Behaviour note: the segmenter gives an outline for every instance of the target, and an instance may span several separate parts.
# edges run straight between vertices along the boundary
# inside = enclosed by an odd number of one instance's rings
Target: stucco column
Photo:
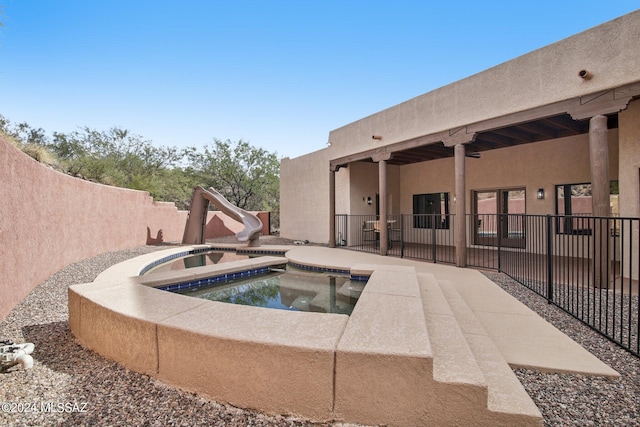
[[[378,162],[379,174],[379,227],[380,249],[380,254],[386,257],[388,250],[387,203],[387,161],[391,159],[391,153],[384,152],[380,152],[371,157],[374,162]]]
[[[380,248],[380,255],[385,256],[387,255],[388,247],[388,238],[387,215],[387,167],[386,169],[387,159],[382,159],[378,162],[379,168],[379,207],[380,211],[379,220]]]
[[[461,128],[450,130],[448,137],[445,137],[442,142],[447,147],[454,147],[455,190],[455,194],[454,198],[455,208],[454,236],[456,252],[456,265],[459,267],[466,267],[467,263],[467,238],[466,215],[466,184],[465,161],[466,154],[464,144],[471,143],[476,139],[477,133],[470,131],[466,126]]]
[[[598,115],[591,118],[589,124],[589,138],[590,158],[592,193],[592,211],[594,216],[610,216],[610,197],[609,168],[607,128],[607,117],[602,115]]]
[[[336,230],[335,217],[336,212],[335,209],[335,173],[337,169],[330,168],[329,185],[329,239],[328,244],[330,248],[335,248],[336,244],[335,243]]]
[[[467,243],[466,220],[466,187],[465,182],[466,178],[465,169],[465,146],[462,144],[455,144],[454,149],[455,175],[455,228],[454,233],[456,252],[456,265],[459,267],[466,267],[467,263]]]
[[[607,117],[603,115],[598,115],[591,118],[589,124],[589,139],[592,197],[592,211],[594,217],[610,217],[610,195],[607,126]],[[595,218],[593,227],[594,239],[594,286],[606,288],[609,284],[607,275],[609,262],[607,249],[609,241],[608,229],[604,220]]]

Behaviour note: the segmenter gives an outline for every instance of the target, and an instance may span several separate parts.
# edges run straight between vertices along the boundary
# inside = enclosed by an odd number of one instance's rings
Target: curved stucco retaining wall
[[[161,228],[166,242],[181,240],[187,213],[178,211],[173,203],[154,202],[147,192],[130,190],[97,184],[65,175],[37,162],[0,137],[0,296],[0,319],[4,319],[11,309],[36,286],[52,274],[67,265],[102,253],[136,247],[146,244],[148,226],[154,238]]]
[[[69,321],[71,331],[84,346],[121,363],[132,370],[154,376],[170,384],[242,407],[253,408],[270,413],[292,413],[315,419],[324,420],[333,418],[335,350],[349,319],[347,315],[283,311],[209,301],[163,291],[153,287],[166,282],[192,280],[197,276],[253,268],[264,265],[281,265],[287,258],[268,256],[183,270],[176,270],[135,277],[155,259],[166,258],[201,246],[176,248],[135,258],[105,270],[93,283],[74,285],[69,288]]]

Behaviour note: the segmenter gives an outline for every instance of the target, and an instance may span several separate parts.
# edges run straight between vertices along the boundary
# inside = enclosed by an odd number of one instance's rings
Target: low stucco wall
[[[154,202],[147,192],[124,189],[97,184],[65,175],[37,162],[0,137],[0,273],[0,319],[4,319],[11,309],[35,287],[52,274],[67,265],[100,254],[144,245],[147,241],[147,226],[152,237],[156,237],[159,230],[163,230],[164,241],[181,241],[187,212],[178,211],[173,203]]]

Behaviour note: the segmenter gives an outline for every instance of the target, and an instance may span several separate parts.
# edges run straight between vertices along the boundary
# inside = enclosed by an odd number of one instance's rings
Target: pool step
[[[360,271],[368,270],[372,273],[339,341],[336,349],[333,411],[338,421],[370,425],[413,426],[443,425],[442,420],[448,420],[447,403],[432,376],[432,350],[430,346],[415,269],[411,267],[380,265],[359,265],[353,268]]]
[[[418,278],[423,296],[423,305],[434,356],[434,377],[436,381],[453,382],[466,382],[483,383],[487,388],[487,416],[476,420],[475,424],[512,425],[542,425],[542,415],[529,396],[489,336],[453,285],[447,281],[438,281],[432,274],[419,274]]]
[[[486,387],[486,381],[466,340],[462,331],[436,278],[431,274],[419,274],[418,279],[422,296],[422,301],[425,318],[433,352],[433,376],[436,381],[448,383],[475,384],[482,387]]]

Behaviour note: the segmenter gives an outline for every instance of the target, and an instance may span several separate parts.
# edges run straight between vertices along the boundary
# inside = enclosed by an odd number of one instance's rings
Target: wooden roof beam
[[[496,144],[500,146],[507,146],[511,145],[515,142],[513,138],[506,137],[498,134],[493,132],[488,132],[480,133],[476,139],[479,142],[478,140],[487,141]]]
[[[536,140],[536,134],[528,133],[518,129],[519,126],[512,127],[495,129],[490,132],[517,140],[527,141],[532,142]]]
[[[542,120],[553,124],[566,130],[570,131],[574,134],[580,134],[585,133],[585,125],[573,120],[570,116],[566,115],[562,115],[560,116],[548,117]]]
[[[557,134],[554,129],[544,125],[538,121],[532,122],[523,123],[517,126],[529,132],[548,138],[556,138]]]

